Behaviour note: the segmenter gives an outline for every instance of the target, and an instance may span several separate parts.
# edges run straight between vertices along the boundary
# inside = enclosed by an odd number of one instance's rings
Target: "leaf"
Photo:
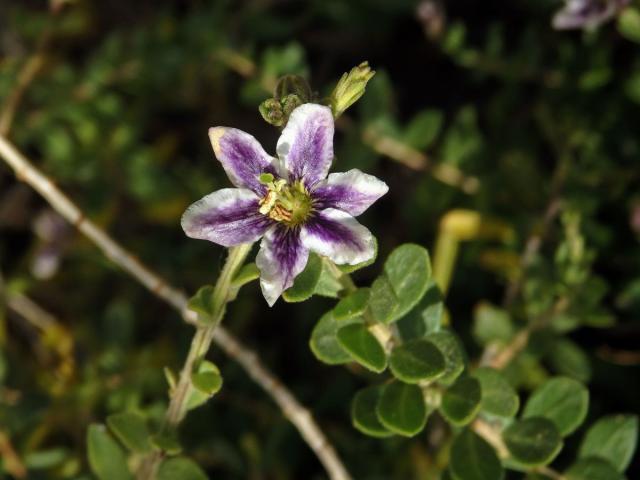
[[[407,342],[393,349],[389,361],[391,370],[394,376],[406,383],[417,383],[424,380],[433,380],[445,373],[445,358],[437,347],[432,343],[426,340],[420,339]]]
[[[509,313],[486,302],[481,302],[474,310],[474,319],[472,333],[477,342],[481,345],[485,345],[491,342],[496,341],[504,343],[509,341],[514,334],[514,328]]]
[[[481,395],[482,395],[480,383],[476,378],[468,376],[462,376],[449,388],[447,389],[442,397],[442,402],[440,406],[440,410],[445,418],[454,425],[464,425],[470,422],[475,416],[480,409]]]
[[[606,460],[596,457],[588,457],[586,458],[580,459],[569,468],[564,474],[564,478],[567,480],[624,480],[624,476],[620,473]]]
[[[534,391],[524,407],[523,418],[534,417],[538,416],[547,418],[553,422],[562,436],[566,436],[575,431],[582,423],[586,417],[589,403],[589,391],[579,382],[567,377],[557,377],[551,379]]]
[[[232,288],[238,289],[247,284],[259,278],[260,272],[256,264],[252,262],[244,265],[234,277],[231,283]]]
[[[464,355],[458,339],[454,334],[447,330],[442,330],[429,335],[424,338],[436,345],[445,358],[445,371],[443,375],[438,378],[438,382],[447,385],[451,385],[462,372],[465,367]]]
[[[208,477],[205,473],[196,463],[189,459],[182,457],[176,457],[164,461],[159,468],[157,476],[157,480],[208,480]]]
[[[338,298],[339,294],[343,291],[344,287],[338,278],[336,278],[336,274],[333,268],[328,265],[329,260],[323,259],[322,268],[318,282],[313,294],[331,298]]]
[[[198,318],[202,323],[209,324],[214,321],[214,317],[216,312],[216,307],[214,304],[214,286],[207,285],[200,288],[193,297],[190,298],[188,302],[188,308],[198,314]]]
[[[618,17],[617,27],[620,34],[629,40],[640,44],[640,11],[634,7],[629,7],[622,10]]]
[[[187,409],[190,410],[197,408],[203,404],[219,391],[222,386],[223,380],[220,374],[218,367],[210,361],[205,360],[200,363],[197,371],[192,373],[191,380],[194,387],[190,392],[187,402]]]
[[[439,331],[441,328],[444,305],[442,300],[442,296],[438,287],[432,279],[426,292],[416,307],[410,312],[398,321],[397,325],[404,340],[408,340],[422,338],[427,334]]]
[[[362,320],[358,318],[350,319],[339,322],[333,317],[333,310],[323,315],[314,328],[312,332],[309,344],[310,348],[317,359],[330,365],[337,365],[351,362],[352,358],[349,354],[340,344],[336,336],[338,329],[345,326]]]
[[[391,323],[392,320],[399,307],[398,299],[387,277],[383,275],[375,280],[371,287],[371,292],[369,306],[372,316],[377,322],[386,323]]]
[[[482,392],[481,403],[481,410],[492,415],[509,418],[514,417],[518,410],[520,402],[519,397],[514,389],[508,381],[503,377],[501,373],[494,369],[486,367],[482,367],[473,372],[473,376],[479,380]]]
[[[522,420],[517,420],[509,426],[503,431],[503,439],[509,451],[516,461],[523,465],[530,466],[536,466],[548,464],[560,451],[563,445],[561,437],[553,422],[543,417],[533,417]]]
[[[352,293],[339,301],[333,311],[333,315],[336,320],[341,320],[353,318],[363,314],[368,304],[371,292],[369,288],[361,288]]]
[[[638,417],[634,415],[613,415],[602,418],[589,428],[583,440],[579,450],[578,458],[597,457],[609,461],[618,472],[624,472],[630,463],[637,445],[638,431]]]
[[[591,367],[589,359],[583,350],[573,342],[567,339],[561,339],[554,342],[549,353],[549,360],[555,370],[559,373],[573,378],[584,383],[588,382],[591,377]]]
[[[422,431],[426,423],[427,417],[427,409],[421,388],[418,386],[395,381],[384,386],[382,393],[377,405],[376,411],[379,421],[389,430],[403,436],[411,437]]]
[[[153,446],[171,456],[177,455],[182,452],[182,447],[179,442],[177,436],[176,432],[172,430],[164,430],[159,433],[149,438]]]
[[[355,360],[366,368],[377,373],[383,372],[387,365],[387,358],[383,348],[373,334],[372,335],[364,324],[352,324],[339,329],[337,333],[337,338],[339,343],[351,356]]]
[[[376,408],[382,393],[382,387],[378,386],[373,386],[364,389],[357,392],[353,400],[351,411],[352,422],[355,428],[366,435],[381,438],[390,436],[394,434],[383,426],[376,413]]]
[[[314,293],[319,280],[322,269],[322,259],[317,255],[313,253],[310,253],[306,267],[295,279],[293,286],[283,292],[282,297],[286,302],[295,303],[304,301],[311,297]]]
[[[88,459],[92,472],[97,476],[99,480],[128,480],[134,478],[128,470],[126,458],[122,449],[117,443],[109,434],[104,426],[99,424],[91,424],[88,429],[87,436]]]
[[[422,150],[430,146],[437,136],[442,126],[443,120],[443,113],[437,110],[426,110],[416,115],[410,122],[405,131],[403,137],[404,142],[416,149]]]
[[[398,300],[398,307],[387,322],[397,320],[410,311],[420,300],[428,288],[431,277],[431,267],[429,255],[426,249],[418,245],[412,244],[404,244],[393,251],[386,260],[384,267],[384,271]]]
[[[485,440],[469,429],[465,429],[455,438],[451,448],[449,470],[454,480],[502,480],[504,477],[504,471],[494,449]]]
[[[148,452],[152,449],[149,440],[150,434],[145,420],[143,416],[134,412],[123,412],[116,414],[110,415],[106,421],[109,428],[122,444],[128,449],[135,452]]]

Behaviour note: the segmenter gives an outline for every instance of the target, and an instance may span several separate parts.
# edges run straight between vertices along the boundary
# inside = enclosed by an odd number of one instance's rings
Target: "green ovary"
[[[304,223],[308,218],[312,210],[312,200],[308,192],[301,181],[297,181],[291,184],[287,184],[285,180],[278,180],[267,183],[268,191],[264,198],[260,200],[260,213],[268,216],[274,220],[281,222],[288,226],[293,227]]]

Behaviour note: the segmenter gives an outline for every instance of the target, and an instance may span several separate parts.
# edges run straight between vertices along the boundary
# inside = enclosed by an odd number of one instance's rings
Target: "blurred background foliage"
[[[40,50],[43,62],[36,78],[24,93],[9,136],[95,220],[152,267],[191,292],[216,278],[223,256],[222,248],[186,239],[178,222],[187,204],[229,183],[212,154],[206,131],[211,126],[227,124],[252,133],[272,152],[279,132],[261,119],[257,109],[283,74],[304,74],[321,97],[329,93],[342,73],[365,59],[378,71],[362,100],[337,122],[336,170],[358,167],[387,181],[391,190],[362,220],[378,237],[382,259],[398,244],[410,241],[430,248],[456,229],[442,219],[454,209],[470,211],[482,225],[471,232],[457,232],[457,256],[446,301],[449,319],[474,359],[488,342],[499,339],[562,302],[527,350],[507,367],[508,378],[525,395],[552,374],[564,374],[588,383],[591,394],[590,420],[612,412],[637,412],[640,407],[640,165],[640,60],[638,46],[619,33],[614,22],[592,32],[558,32],[549,27],[556,0],[458,1],[438,5],[412,0],[311,0],[197,1],[141,0],[130,2],[0,0],[0,100],[4,103],[15,91],[23,65]],[[130,407],[160,420],[166,405],[165,364],[177,369],[183,360],[193,328],[112,265],[5,168],[0,168],[0,260],[3,300],[0,304],[0,445],[5,467],[12,450],[29,469],[29,478],[89,478],[84,439],[89,424]],[[349,415],[351,397],[372,378],[360,368],[329,367],[315,360],[307,343],[315,322],[334,302],[318,297],[302,304],[279,303],[268,310],[255,282],[243,290],[230,308],[224,324],[260,352],[262,358],[312,410],[357,479],[433,478],[442,462],[443,426],[436,424],[416,439],[371,440],[352,428]],[[223,373],[226,385],[213,401],[188,415],[181,432],[185,449],[213,478],[324,478],[318,462],[290,424],[238,366],[215,349],[211,354]],[[534,233],[543,231],[542,244],[522,271],[521,257]],[[356,280],[368,285],[381,269],[381,261],[357,273]],[[576,452],[577,441],[568,439],[567,452]],[[627,475],[640,475],[637,463]]]

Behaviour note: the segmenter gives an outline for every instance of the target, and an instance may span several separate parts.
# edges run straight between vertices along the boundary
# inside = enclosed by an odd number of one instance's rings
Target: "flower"
[[[616,16],[620,11],[630,3],[630,0],[566,0],[566,4],[561,10],[557,12],[553,18],[552,24],[555,29],[563,30],[568,29],[582,29],[580,28],[592,29],[597,27]]]
[[[374,254],[374,240],[372,234],[354,218],[362,213],[388,190],[387,185],[375,177],[354,169],[344,173],[327,174],[333,160],[334,120],[329,107],[308,103],[294,109],[277,143],[277,158],[268,155],[253,136],[234,128],[218,127],[210,129],[209,136],[216,156],[236,188],[225,188],[212,193],[191,205],[184,213],[181,224],[188,237],[210,241],[228,247],[262,240],[256,263],[261,273],[260,282],[263,294],[269,305],[273,305],[284,290],[292,286],[295,278],[305,268],[310,250],[327,257],[338,264],[357,264],[371,259]]]

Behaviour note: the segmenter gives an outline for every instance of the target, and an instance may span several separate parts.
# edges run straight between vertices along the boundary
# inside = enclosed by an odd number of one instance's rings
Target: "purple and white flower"
[[[630,0],[566,0],[564,7],[554,15],[552,22],[553,27],[558,30],[575,29],[593,29],[608,21],[614,17],[625,7],[630,4]]]
[[[388,191],[387,185],[375,177],[354,169],[344,173],[334,173],[327,175],[334,157],[333,146],[334,123],[330,108],[315,104],[304,104],[293,111],[277,143],[277,158],[268,155],[254,137],[238,129],[219,127],[210,129],[209,136],[216,156],[236,188],[225,188],[212,193],[191,205],[182,216],[182,227],[189,237],[207,240],[228,247],[262,240],[256,263],[261,273],[261,289],[269,305],[273,305],[284,290],[292,286],[295,278],[305,268],[310,250],[327,257],[338,264],[357,264],[371,259],[374,254],[374,240],[372,234],[354,218],[364,212],[367,208]]]

